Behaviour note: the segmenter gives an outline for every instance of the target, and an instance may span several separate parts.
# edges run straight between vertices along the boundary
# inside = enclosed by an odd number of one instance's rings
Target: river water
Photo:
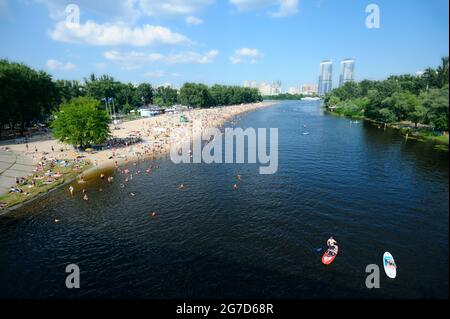
[[[448,298],[449,238],[449,175],[448,152],[436,150],[431,145],[403,139],[395,130],[384,130],[366,122],[354,123],[350,120],[323,114],[318,101],[287,102],[240,116],[234,124],[240,127],[279,127],[279,168],[275,175],[259,175],[257,164],[174,164],[168,159],[159,160],[160,168],[147,175],[136,176],[121,189],[124,175],[117,173],[113,185],[98,179],[87,184],[89,202],[83,201],[79,192],[71,199],[66,187],[12,214],[0,217],[0,297],[7,298],[226,298]],[[332,266],[321,265],[321,258],[326,240],[331,234],[338,242],[340,251]],[[65,266],[76,263],[81,271],[81,288],[68,290],[65,285]],[[392,252],[398,267],[398,277],[393,280],[386,277],[381,263],[384,251]],[[380,266],[380,289],[368,289],[365,284],[369,263]],[[147,169],[149,162],[128,166],[132,172]],[[238,173],[242,175],[239,190],[232,190]],[[181,182],[187,186],[183,191],[176,188]],[[156,211],[158,216],[151,218],[151,211]]]

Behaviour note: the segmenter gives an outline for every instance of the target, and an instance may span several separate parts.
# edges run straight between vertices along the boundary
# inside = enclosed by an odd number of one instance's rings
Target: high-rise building
[[[332,90],[332,61],[328,60],[327,60],[320,62],[320,71],[318,87],[319,95],[324,95]]]
[[[318,85],[316,84],[302,84],[300,89],[300,93],[304,95],[316,95],[318,92]]]
[[[296,87],[290,87],[287,92],[288,93],[292,95],[300,94],[299,93],[299,89]]]
[[[243,84],[243,87],[247,88],[250,87],[250,82],[247,80],[245,80]]]
[[[250,87],[253,88],[257,88],[257,81],[253,80],[254,81],[251,81]]]
[[[271,86],[271,95],[276,95],[281,94],[281,81],[274,81]]]
[[[261,82],[259,86],[259,91],[261,95],[266,96],[271,95],[271,85],[266,83],[267,82]]]
[[[345,59],[341,61],[341,72],[339,82],[339,86],[341,86],[347,82],[351,82],[354,81],[354,72],[355,60],[353,59]]]

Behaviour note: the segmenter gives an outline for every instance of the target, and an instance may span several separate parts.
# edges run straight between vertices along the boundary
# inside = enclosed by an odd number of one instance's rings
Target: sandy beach
[[[187,120],[185,123],[180,120],[180,114],[163,114],[158,116],[123,122],[117,125],[111,125],[111,132],[112,138],[124,139],[133,136],[141,139],[140,142],[129,145],[114,145],[105,150],[79,153],[72,146],[60,142],[48,136],[37,139],[32,139],[27,143],[16,144],[13,140],[0,143],[0,152],[10,152],[29,159],[36,166],[44,157],[56,160],[74,160],[81,157],[90,161],[94,169],[99,169],[121,165],[129,161],[134,161],[142,159],[155,159],[165,155],[170,151],[170,146],[174,143],[178,143],[187,137],[176,132],[177,128],[186,128],[191,129],[194,123],[201,123],[203,128],[220,127],[227,121],[232,120],[234,116],[261,108],[273,105],[275,102],[259,102],[261,103],[246,104],[204,109],[193,109],[182,112]],[[19,178],[24,176],[14,176]]]

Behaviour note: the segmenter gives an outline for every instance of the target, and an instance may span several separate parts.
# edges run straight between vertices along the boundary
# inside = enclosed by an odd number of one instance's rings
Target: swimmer
[[[102,179],[103,180],[105,176],[102,172],[100,175],[100,179]]]
[[[236,176],[238,180],[240,180],[241,182],[242,179],[240,174],[236,174],[238,175]]]
[[[237,190],[239,188],[237,184],[234,184],[233,187],[234,190]]]
[[[73,196],[74,188],[72,185],[68,187],[70,188],[69,189],[71,196]]]
[[[179,189],[184,189],[185,187],[185,185],[183,183],[179,185],[178,188]]]
[[[60,220],[58,219],[54,219],[55,224],[56,223],[60,222]]]
[[[85,195],[84,193],[83,200],[88,201],[88,197],[86,193]]]
[[[135,195],[136,194],[132,192],[128,194],[131,196],[134,197]]]
[[[152,217],[156,217],[156,211],[153,211],[151,214]]]

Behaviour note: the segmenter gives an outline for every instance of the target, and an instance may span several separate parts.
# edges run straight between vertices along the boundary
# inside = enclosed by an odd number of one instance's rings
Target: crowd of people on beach
[[[114,165],[119,171],[119,166],[129,163],[130,161],[137,162],[148,159],[154,161],[158,158],[162,158],[169,153],[170,146],[193,136],[186,136],[185,131],[176,129],[186,128],[192,131],[194,124],[201,123],[202,130],[213,127],[221,127],[226,121],[230,121],[239,114],[250,111],[269,104],[256,103],[252,104],[230,106],[219,108],[188,110],[181,116],[177,114],[166,114],[144,119],[124,123],[114,132],[114,136],[106,142],[106,148],[98,152],[88,152],[80,153],[68,146],[57,142],[45,141],[46,144],[33,143],[33,146],[26,143],[25,150],[20,150],[28,155],[37,163],[34,176],[16,180],[20,182],[10,188],[10,192],[27,194],[27,188],[37,187],[36,185],[50,184],[61,177],[57,171],[53,170],[54,166],[68,165],[68,161],[73,161],[73,170],[81,172],[81,167],[86,161],[90,161],[98,168],[108,165]],[[239,174],[236,183],[232,186],[232,190],[237,190],[241,181]],[[132,173],[125,178],[125,183],[133,178]],[[151,166],[144,173],[150,173],[156,166]],[[114,178],[110,176],[107,179],[111,184]],[[88,200],[86,191],[83,195],[83,199]],[[179,189],[184,189],[187,185],[181,184]]]
[[[32,174],[26,177],[15,177],[15,184],[11,186],[8,192],[9,193],[17,194],[25,196],[29,196],[33,189],[38,189],[44,186],[53,184],[66,174],[70,172],[81,172],[84,167],[89,164],[86,160],[80,159],[68,160],[64,160],[53,158],[47,158],[46,156],[42,156],[38,162]],[[0,209],[5,208],[6,204],[0,202]]]
[[[138,131],[138,136],[135,136],[131,135],[124,138],[115,137],[108,139],[106,143],[106,147],[109,149],[113,148],[128,147],[128,146],[142,142],[142,137],[141,139],[140,134]]]

